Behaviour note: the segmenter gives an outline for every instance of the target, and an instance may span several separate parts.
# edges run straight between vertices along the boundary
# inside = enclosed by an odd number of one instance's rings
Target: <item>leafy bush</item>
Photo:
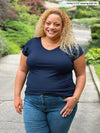
[[[8,54],[17,54],[21,52],[21,51],[20,47],[16,44],[12,42],[9,42],[9,46],[8,44],[9,50]]]
[[[31,14],[27,12],[30,10],[30,6],[26,6],[26,0],[12,0],[8,0],[9,2],[9,6],[10,4],[9,8],[11,5],[10,12],[11,11],[15,11],[13,12],[12,13],[16,12],[14,13],[17,14],[17,21],[12,20],[14,19],[9,19],[7,18],[5,14],[7,10],[2,10],[4,11],[3,13],[4,15],[7,19],[8,20],[4,19],[5,20],[7,21],[2,21],[4,22],[2,23],[0,23],[0,29],[2,29],[0,33],[0,34],[2,33],[3,35],[1,39],[0,37],[0,57],[7,54],[15,54],[19,53],[27,41],[33,37],[35,27],[37,22],[39,18],[39,16],[35,14]],[[8,7],[4,6],[4,9],[8,8]],[[5,2],[6,0],[2,0],[2,2]],[[12,17],[14,16],[12,15],[14,14],[10,15]],[[1,6],[0,4],[0,8],[1,10]],[[7,2],[6,6],[8,4]],[[10,13],[6,14],[9,15],[9,14]],[[27,0],[28,1],[30,0]]]
[[[92,39],[99,39],[100,37],[100,32],[99,34],[97,33],[91,33]]]
[[[30,25],[22,23],[23,22],[15,21],[6,21],[5,24],[5,28],[6,32],[5,33],[5,37],[11,42],[15,43],[16,44],[21,48],[23,48],[23,47],[28,40],[32,38],[34,33],[34,29],[32,29],[32,27]]]
[[[85,26],[93,26],[91,25],[100,23],[100,18],[94,17],[90,17],[92,18],[88,18],[74,19],[73,18],[72,23],[81,24]]]
[[[16,2],[20,5],[20,7],[24,5],[27,7],[28,7],[28,11],[26,11],[30,14],[35,14],[40,16],[41,14],[42,13],[43,13],[46,8],[44,5],[44,1],[40,0],[17,0],[20,2]]]
[[[100,15],[100,9],[99,11],[100,7],[96,8],[92,7],[88,7],[88,8],[85,6],[77,6],[77,9],[75,14],[75,18],[86,18],[95,17],[99,17]]]
[[[93,64],[100,63],[100,48],[93,48],[89,49],[89,52],[85,55],[87,63],[89,64]]]
[[[88,10],[81,10],[81,9],[77,11],[77,15],[78,13],[77,18],[84,18],[97,17],[97,12],[94,10],[86,11]]]
[[[39,16],[35,14],[22,13],[21,15],[20,13],[19,20],[25,24],[31,25],[33,29],[34,27],[35,29],[35,27],[39,19]]]
[[[90,20],[89,25],[97,24],[100,23],[100,18],[98,17],[92,17],[94,18],[90,18],[89,22]]]
[[[30,8],[26,6],[24,2],[24,5],[14,4],[13,7],[16,11],[16,13],[17,13],[19,17],[18,16],[18,21],[20,21],[26,24],[31,25],[34,27],[35,27],[37,22],[39,19],[39,15],[34,14],[30,14],[28,13],[29,9]]]
[[[90,46],[89,44],[90,48],[94,47],[95,48],[100,48],[100,39],[92,39],[94,40],[90,40],[89,42]]]
[[[0,57],[1,57],[8,54],[9,50],[8,46],[8,42],[5,38],[0,35]]]
[[[4,37],[5,35],[4,36],[5,32],[1,30],[0,31],[0,57],[10,54],[16,54],[20,52],[21,51],[19,46],[14,43],[7,40],[8,39]]]
[[[0,0],[0,22],[2,22],[8,19],[15,20],[16,20],[18,16],[17,15],[14,9],[13,10],[7,0]]]
[[[95,25],[91,26],[91,33],[92,39],[100,39],[100,24],[93,24]]]
[[[72,12],[66,10],[70,8],[68,7],[60,7],[60,9],[64,11],[64,13],[65,11],[67,15],[71,18],[72,14]]]

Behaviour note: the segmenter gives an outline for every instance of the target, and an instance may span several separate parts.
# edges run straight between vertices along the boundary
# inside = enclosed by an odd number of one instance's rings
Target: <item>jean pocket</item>
[[[59,97],[58,96],[59,100],[64,101],[66,97]]]

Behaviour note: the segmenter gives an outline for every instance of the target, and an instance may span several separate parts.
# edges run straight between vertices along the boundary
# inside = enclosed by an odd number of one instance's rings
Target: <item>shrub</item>
[[[73,18],[72,23],[81,24],[83,24],[85,26],[91,26],[91,25],[100,23],[100,18],[94,17],[90,17],[92,18],[88,18],[74,19]]]
[[[64,13],[65,11],[67,15],[71,18],[72,16],[72,12],[66,10],[70,8],[68,7],[60,7],[60,9],[64,11]]]
[[[23,22],[15,21],[6,21],[5,24],[5,28],[6,32],[5,33],[5,37],[7,37],[7,39],[11,42],[15,43],[16,44],[21,48],[23,48],[23,47],[28,40],[32,38],[34,33],[34,29],[32,29],[32,27],[30,25],[22,23]]]
[[[17,54],[21,52],[21,51],[20,47],[16,44],[12,42],[9,42],[9,46],[8,44],[9,50],[8,54]]]
[[[21,6],[25,5],[25,6],[29,7],[28,13],[31,14],[35,14],[40,16],[41,14],[42,13],[43,13],[46,8],[44,5],[44,1],[40,0],[24,0],[26,2],[22,2],[24,1],[22,0],[19,0],[19,3],[17,3]]]
[[[88,7],[88,8],[84,6],[78,6],[75,14],[75,18],[86,18],[95,17],[99,17],[100,15],[100,13],[99,8],[94,9],[94,7]]]
[[[89,42],[90,46],[89,44],[90,48],[95,47],[96,48],[100,48],[100,39],[92,39],[94,40],[90,40]]]
[[[85,55],[87,63],[89,64],[93,64],[100,63],[100,48],[93,48],[89,49],[89,52]]]
[[[99,24],[100,22],[100,18],[96,17],[94,17],[90,18],[89,22],[90,20],[89,24],[91,25],[95,24]]]
[[[8,42],[5,38],[0,35],[0,57],[1,57],[8,54],[9,53]]]
[[[77,11],[77,15],[78,13],[77,18],[84,18],[97,17],[97,14],[95,10],[88,11],[86,10],[81,10],[81,9]]]
[[[16,20],[18,16],[17,15],[14,9],[13,10],[7,0],[0,0],[0,22],[2,22],[8,19],[15,20]]]
[[[35,14],[30,14],[28,13],[29,7],[25,6],[26,5],[21,5],[21,6],[17,4],[14,4],[13,8],[15,9],[17,14],[18,14],[19,18],[18,16],[18,21],[20,21],[26,24],[31,25],[32,25],[34,28],[39,18],[39,16]]]
[[[1,30],[0,31],[0,57],[10,54],[16,54],[20,52],[20,47],[14,43],[7,40],[8,39],[4,37],[5,35],[4,36],[5,32]]]
[[[91,26],[91,33],[92,39],[100,39],[100,24],[93,24],[95,25]]]
[[[39,19],[39,16],[35,14],[22,13],[21,15],[20,13],[19,20],[21,20],[21,22],[23,22],[25,24],[31,25],[33,29],[34,28],[35,28],[36,25]]]

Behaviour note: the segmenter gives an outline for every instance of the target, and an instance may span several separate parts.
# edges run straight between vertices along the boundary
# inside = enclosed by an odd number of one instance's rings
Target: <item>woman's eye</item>
[[[48,25],[51,23],[47,22],[45,23]]]
[[[55,24],[55,26],[59,26],[61,24]]]

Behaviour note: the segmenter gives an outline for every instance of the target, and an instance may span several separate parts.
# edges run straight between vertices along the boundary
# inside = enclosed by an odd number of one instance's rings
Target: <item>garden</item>
[[[44,5],[45,0],[0,0],[0,45],[0,57],[2,57],[9,54],[16,54],[20,53],[26,42],[33,37],[34,33],[35,27],[40,16],[46,8]],[[100,80],[100,5],[97,6],[77,6],[77,7],[72,19],[72,24],[84,25],[86,27],[91,29],[91,38],[92,38],[88,43],[84,50],[87,64],[91,65],[95,65],[94,66]],[[70,16],[72,15],[71,12],[67,11],[68,7],[61,7],[62,11],[63,10]],[[56,0],[52,0],[53,2],[57,2]],[[70,0],[68,1],[72,1],[74,0]]]
[[[77,6],[76,10],[73,16],[72,23],[72,24],[81,25],[79,26],[83,25],[85,27],[90,29],[91,31],[91,40],[88,41],[88,45],[86,45],[85,49],[84,49],[86,61],[86,63],[90,65],[94,65],[94,67],[99,78],[100,80],[100,5],[96,6]],[[66,13],[70,16],[72,16],[72,13],[67,10],[70,8],[66,7],[68,8],[64,7],[61,7],[62,10],[66,11]],[[100,0],[99,0],[99,4],[100,2]]]

